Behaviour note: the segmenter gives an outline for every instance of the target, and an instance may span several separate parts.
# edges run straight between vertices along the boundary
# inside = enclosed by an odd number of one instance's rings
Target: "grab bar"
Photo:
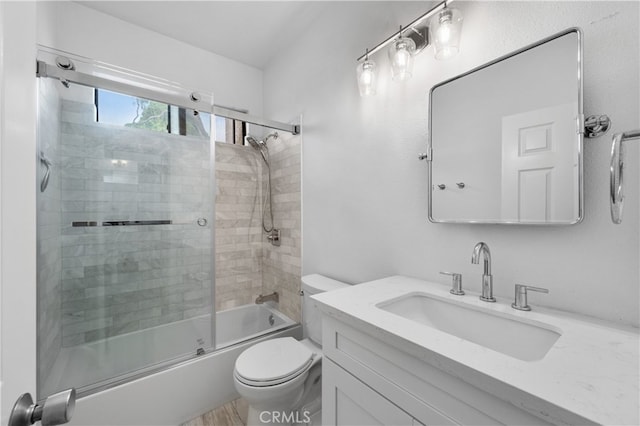
[[[623,142],[629,140],[640,138],[640,129],[632,131],[614,134],[611,151],[610,174],[610,201],[611,217],[614,224],[620,224],[622,221],[622,217],[624,202],[623,172],[624,168],[624,157],[625,155]]]
[[[40,187],[41,192],[44,192],[48,186],[50,175],[52,163],[50,160],[49,161],[41,150],[40,153],[40,162],[45,165],[46,169],[45,173],[41,182]]]

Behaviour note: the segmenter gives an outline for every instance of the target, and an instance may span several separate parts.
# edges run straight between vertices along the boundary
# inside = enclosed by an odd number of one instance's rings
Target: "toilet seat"
[[[272,339],[259,343],[244,351],[236,360],[234,375],[239,381],[249,386],[262,387],[277,385],[289,381],[306,372],[314,360],[314,352],[305,345],[290,337]]]

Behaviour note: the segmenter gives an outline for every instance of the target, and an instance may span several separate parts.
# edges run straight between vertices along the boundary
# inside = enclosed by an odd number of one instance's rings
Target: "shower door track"
[[[288,132],[294,135],[300,134],[300,124],[288,124],[255,116],[233,109],[215,105],[207,104],[201,101],[201,95],[195,92],[187,96],[181,96],[176,93],[161,92],[94,75],[84,73],[71,69],[64,69],[41,60],[36,60],[36,76],[52,78],[59,80],[64,84],[74,83],[84,86],[99,88],[161,102],[198,111],[210,113],[217,116],[246,122],[252,124]]]

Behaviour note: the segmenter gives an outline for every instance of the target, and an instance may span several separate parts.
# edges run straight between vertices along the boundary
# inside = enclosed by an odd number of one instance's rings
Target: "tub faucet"
[[[497,300],[492,296],[493,288],[491,270],[491,256],[489,248],[487,244],[483,242],[478,242],[474,248],[471,261],[474,265],[479,263],[480,255],[484,254],[484,272],[482,278],[482,293],[479,299],[486,302],[494,302]]]
[[[261,304],[267,301],[273,301],[277,303],[279,303],[279,295],[277,291],[274,291],[273,293],[266,295],[262,295],[262,294],[257,297],[255,301],[256,304]]]

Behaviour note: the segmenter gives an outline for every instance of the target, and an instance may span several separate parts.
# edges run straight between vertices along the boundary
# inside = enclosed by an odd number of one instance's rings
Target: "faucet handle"
[[[462,289],[462,274],[458,273],[448,272],[440,272],[440,274],[444,275],[448,275],[452,277],[452,287],[450,291],[451,294],[458,295],[464,295],[465,293]]]
[[[531,307],[528,305],[527,294],[527,290],[529,290],[544,293],[549,293],[549,289],[519,284],[515,284],[515,291],[514,302],[510,305],[515,309],[525,311],[530,311]]]

